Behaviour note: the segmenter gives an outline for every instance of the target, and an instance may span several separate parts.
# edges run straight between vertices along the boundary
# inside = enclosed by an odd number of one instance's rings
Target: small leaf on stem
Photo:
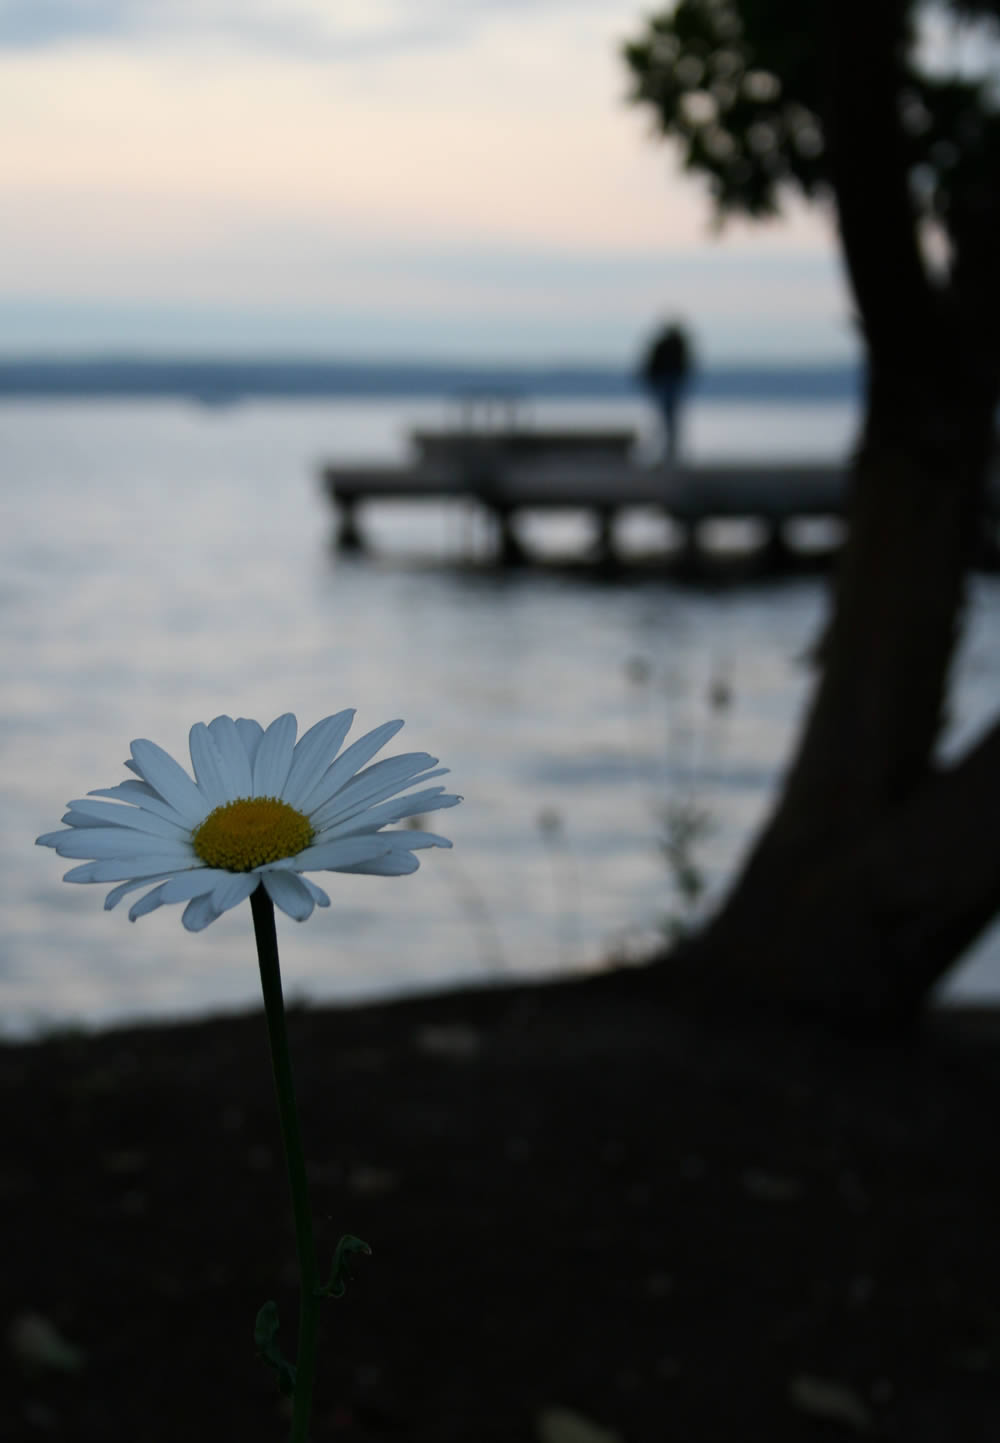
[[[295,1380],[295,1367],[284,1358],[275,1340],[279,1327],[279,1319],[277,1307],[274,1301],[268,1301],[259,1310],[255,1321],[254,1339],[258,1349],[258,1354],[266,1364],[277,1372],[280,1391],[286,1396],[293,1396]]]
[[[346,1284],[353,1279],[349,1269],[351,1255],[358,1254],[371,1255],[371,1249],[367,1243],[355,1236],[349,1234],[341,1237],[336,1247],[329,1282],[317,1290],[320,1296],[339,1298],[346,1292]]]

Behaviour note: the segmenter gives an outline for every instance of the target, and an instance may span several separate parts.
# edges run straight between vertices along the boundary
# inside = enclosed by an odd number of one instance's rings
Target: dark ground
[[[289,1023],[324,1256],[344,1229],[374,1245],[344,1300],[326,1305],[314,1439],[404,1439],[417,1443],[587,1443],[543,1413],[566,1408],[628,1443],[869,1438],[994,1443],[1000,1438],[1000,1029],[990,1017],[929,1024],[917,1040],[877,1043],[680,1017],[649,1001],[635,973],[587,984],[474,992],[349,1011],[294,1011]],[[253,1356],[253,1316],[266,1297],[278,1298],[289,1352],[295,1335],[294,1248],[261,1015],[0,1048],[3,1152],[0,1179],[3,1267],[0,1438],[146,1443],[192,1439],[279,1443],[287,1425],[272,1374]],[[39,1318],[85,1355],[75,1371],[38,1361],[50,1348]]]

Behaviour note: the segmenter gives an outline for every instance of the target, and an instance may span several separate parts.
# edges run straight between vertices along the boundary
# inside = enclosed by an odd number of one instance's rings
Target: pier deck
[[[745,518],[762,523],[776,564],[786,546],[786,523],[807,518],[841,518],[845,512],[848,466],[801,461],[736,462],[690,465],[642,465],[628,458],[629,433],[605,433],[604,439],[572,448],[560,434],[560,445],[528,445],[507,447],[454,433],[424,438],[417,433],[419,459],[411,466],[372,466],[328,465],[323,472],[324,486],[339,515],[339,545],[346,549],[362,546],[357,508],[378,501],[465,498],[485,508],[496,520],[499,560],[520,561],[524,553],[513,526],[515,515],[524,511],[587,510],[596,517],[598,552],[614,558],[614,529],[619,514],[630,509],[655,507],[680,529],[688,548],[697,548],[699,527],[706,521]],[[996,476],[990,494],[992,520],[1000,514],[1000,491]]]

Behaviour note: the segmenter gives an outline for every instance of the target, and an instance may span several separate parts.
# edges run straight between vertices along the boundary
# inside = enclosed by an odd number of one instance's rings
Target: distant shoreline
[[[0,359],[0,400],[39,399],[102,399],[179,398],[216,406],[261,399],[450,399],[456,401],[542,399],[631,399],[643,394],[635,376],[622,368],[579,365],[489,365],[478,363],[365,362],[281,359],[217,360],[117,356],[113,357]],[[708,368],[692,381],[691,396],[702,400],[723,401],[766,400],[788,404],[853,401],[859,395],[860,371],[854,364],[731,365]]]

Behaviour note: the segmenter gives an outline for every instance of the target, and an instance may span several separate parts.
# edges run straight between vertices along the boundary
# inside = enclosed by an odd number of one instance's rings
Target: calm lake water
[[[503,577],[448,567],[447,560],[485,545],[484,526],[457,506],[387,507],[369,520],[375,557],[343,559],[330,550],[332,515],[316,481],[323,458],[403,459],[409,427],[454,422],[447,402],[272,403],[217,409],[162,402],[1,405],[0,654],[6,697],[0,741],[2,808],[0,1019],[4,1031],[245,1007],[259,997],[249,909],[240,908],[195,937],[182,930],[178,906],[129,924],[124,910],[102,911],[104,888],[63,885],[64,862],[32,839],[57,825],[67,800],[123,779],[129,740],[145,735],[185,758],[188,726],[222,712],[268,720],[290,709],[304,726],[347,705],[359,708],[354,735],[396,715],[408,723],[390,750],[427,749],[441,758],[466,802],[441,820],[455,850],[428,854],[413,878],[331,878],[332,909],[279,930],[288,993],[321,1001],[393,993],[452,981],[595,968],[611,953],[641,954],[679,907],[660,849],[667,805],[702,808],[711,822],[697,853],[712,905],[767,810],[810,686],[805,655],[824,614],[823,583],[811,579],[702,594],[651,579],[604,584],[559,573]],[[696,460],[727,456],[840,458],[855,424],[850,405],[698,404],[688,420],[688,451]],[[984,724],[1000,695],[1000,582],[976,579],[947,747],[958,746]],[[531,408],[539,424],[638,424],[653,447],[650,418],[638,402],[555,402]],[[993,930],[949,988],[963,996],[1000,995],[1000,932]],[[567,517],[534,526],[533,541],[557,552],[586,536],[586,522]],[[635,545],[656,538],[656,519],[636,517],[627,528]],[[730,705],[711,705],[721,686]]]

